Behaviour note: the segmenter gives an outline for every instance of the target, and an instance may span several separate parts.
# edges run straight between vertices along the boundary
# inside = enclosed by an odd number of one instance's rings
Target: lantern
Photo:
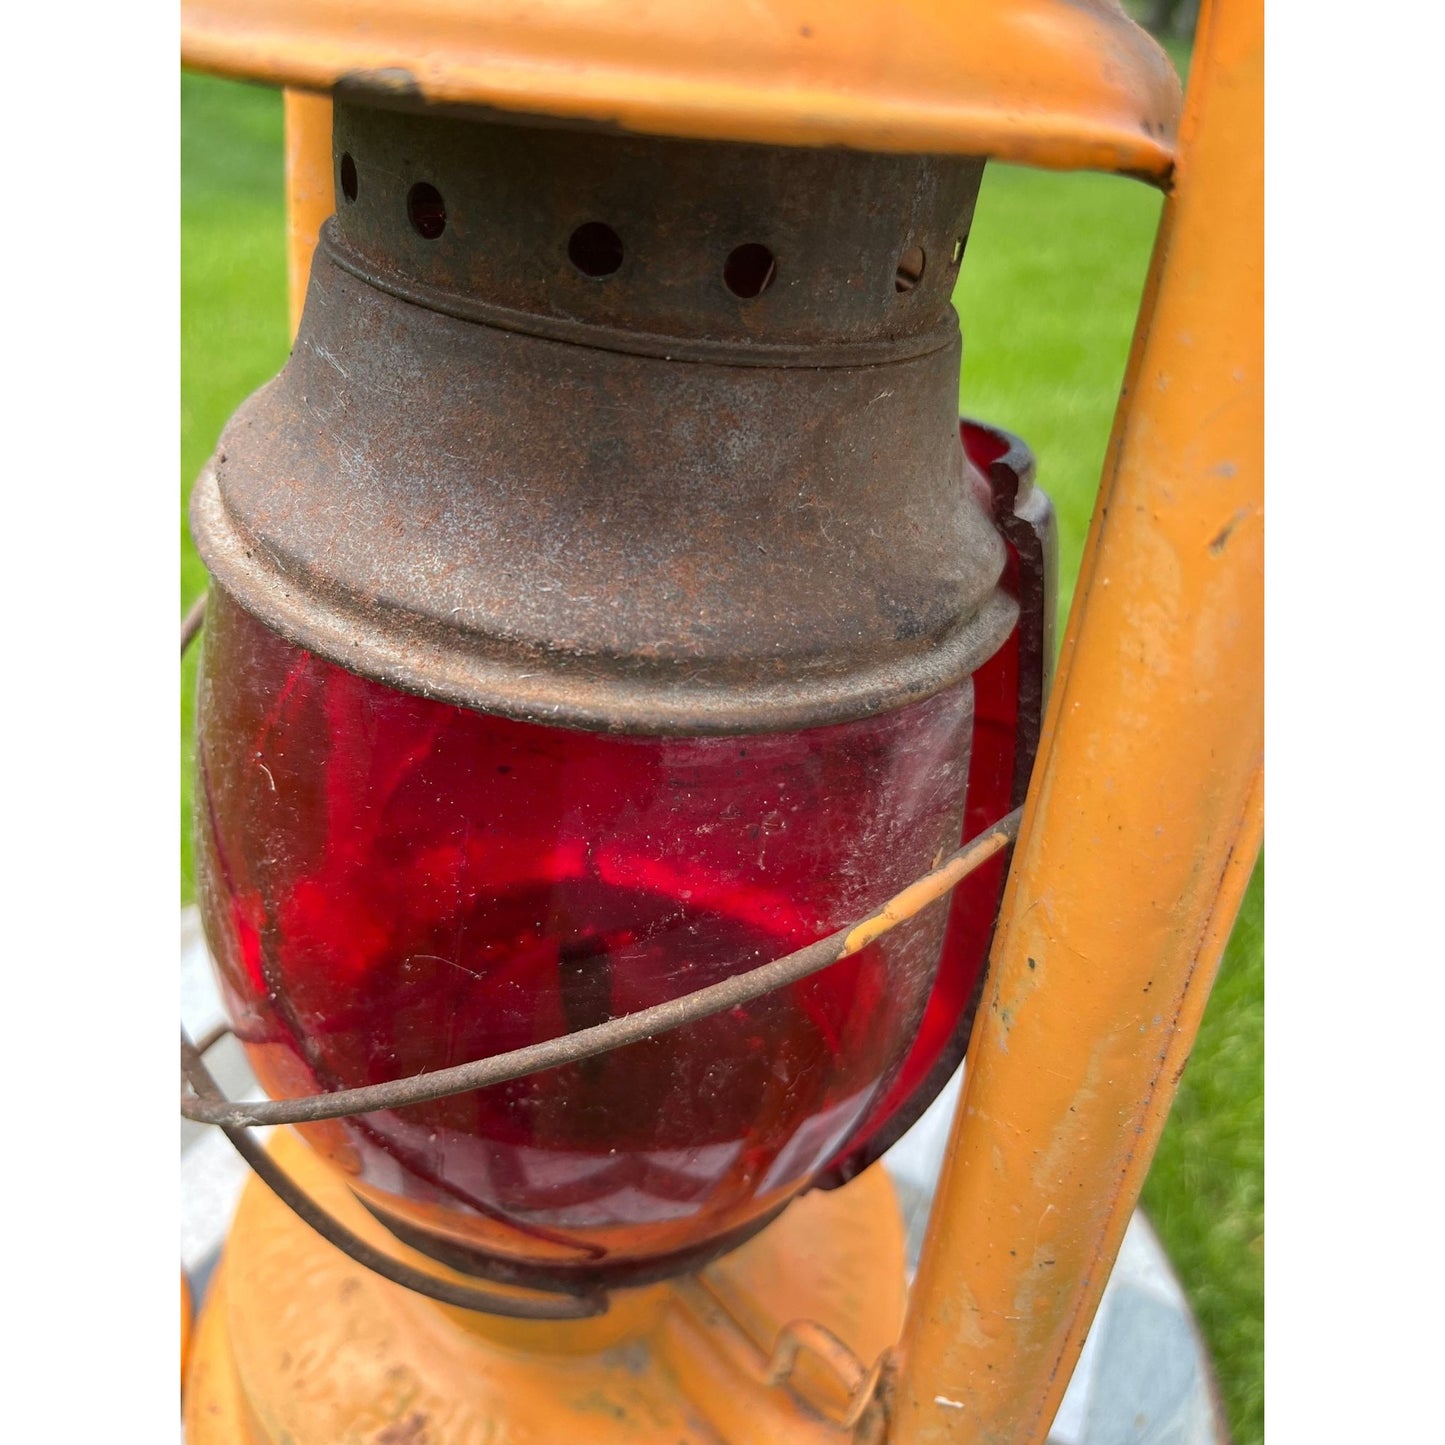
[[[342,1220],[356,1255],[444,1300],[547,1321],[610,1310],[607,1334],[570,1334],[561,1353],[668,1335],[669,1383],[646,1394],[660,1435],[692,1409],[716,1423],[736,1360],[705,1385],[678,1334],[747,1316],[789,1325],[778,1295],[808,1300],[791,1347],[827,1360],[844,1323],[866,1333],[871,1294],[828,1304],[828,1238],[878,1239],[866,1193],[782,1213],[809,1189],[847,1184],[918,1118],[963,1057],[997,910],[1003,863],[1039,738],[1052,644],[1051,520],[1022,442],[957,415],[959,336],[950,305],[986,155],[1147,171],[1165,166],[1178,97],[1163,57],[1107,5],[924,8],[901,41],[881,6],[811,25],[772,5],[760,33],[734,35],[722,16],[589,12],[559,4],[496,20],[439,0],[403,21],[382,5],[188,8],[187,55],[207,68],[332,89],[335,214],[322,230],[291,362],[233,418],[194,494],[192,526],[213,580],[200,685],[197,832],[201,907],[233,1026],[278,1111],[221,1108],[193,1066],[193,1116],[227,1124],[293,1118],[327,1168],[285,1144],[303,1218]],[[866,1267],[884,1337],[896,1332],[902,1274],[894,1244]],[[476,1087],[427,1089],[481,1059],[530,1052],[545,1062]],[[845,1396],[835,1427],[859,1426],[875,1386],[844,1363],[821,1393]],[[206,1397],[253,1423],[285,1393],[242,1392],[240,1366]],[[295,1267],[290,1245],[251,1254],[262,1292]],[[712,1303],[692,1273],[726,1253],[735,1293]],[[808,956],[779,988],[744,984],[770,961]],[[761,1262],[797,1258],[807,1282],[778,1289]],[[779,1438],[773,1405],[730,1438]],[[701,995],[728,1000],[661,1021],[670,1004]],[[520,1340],[495,1323],[467,1324],[507,1352]],[[1115,63],[1079,77],[1074,59],[1109,52]],[[230,1320],[236,1351],[261,1316]],[[798,1220],[834,1222],[810,1244]],[[493,1387],[515,1376],[490,1353]]]
[[[966,806],[986,827],[1020,800],[1040,706],[1049,518],[1018,443],[956,419],[959,335],[949,304],[981,175],[979,163],[612,136],[337,103],[334,136],[339,211],[324,229],[291,363],[229,426],[194,498],[194,532],[216,583],[199,692],[198,848],[202,912],[235,1024],[268,1091],[277,1097],[374,1085],[537,1043],[637,1012],[813,943],[878,906],[964,841]],[[831,1166],[844,1176],[921,1112],[960,1054],[998,892],[960,899],[946,946],[944,909],[921,914],[822,975],[618,1052],[473,1093],[345,1122],[312,1136],[376,1212],[422,1242],[437,1236],[516,1278],[617,1283],[669,1273],[746,1237]],[[1030,541],[1012,554],[995,514]],[[1019,594],[1031,602],[1021,668]]]

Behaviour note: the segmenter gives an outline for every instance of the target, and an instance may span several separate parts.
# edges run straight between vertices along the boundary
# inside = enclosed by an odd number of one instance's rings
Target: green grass
[[[1264,1388],[1264,1227],[1263,1204],[1264,1172],[1264,865],[1262,857],[1245,896],[1199,1035],[1144,1191],[1144,1202],[1188,1291],[1214,1358],[1237,1445],[1256,1445],[1263,1440]]]
[[[996,165],[987,172],[955,299],[964,337],[960,400],[963,411],[1022,435],[1038,457],[1040,483],[1053,499],[1059,516],[1061,620],[1072,595],[1161,203],[1158,194],[1137,183],[1094,175],[1049,175]]]
[[[209,456],[220,431],[237,404],[283,366],[288,352],[283,185],[283,127],[279,92],[182,75],[181,587],[183,608],[205,589],[205,573],[190,539],[185,512],[192,483]],[[182,899],[192,896],[193,869],[190,825],[195,648],[182,672]]]
[[[1094,176],[1055,176],[993,166],[986,179],[956,298],[965,336],[961,399],[964,411],[1022,434],[1038,455],[1040,481],[1056,502],[1061,528],[1061,617],[1072,593],[1160,205],[1158,195],[1135,183]],[[1145,1189],[1145,1202],[1188,1288],[1216,1363],[1237,1445],[1259,1445],[1263,1430],[1263,865],[1251,884],[1194,1052]],[[182,497],[236,404],[283,365],[287,352],[281,104],[271,92],[186,75],[182,91]],[[193,660],[183,676],[183,815],[189,817]],[[182,522],[182,602],[197,596],[205,579]],[[183,826],[183,899],[191,896],[190,828]]]

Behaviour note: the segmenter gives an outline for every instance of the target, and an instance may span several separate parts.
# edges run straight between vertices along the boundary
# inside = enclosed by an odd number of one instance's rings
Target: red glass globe
[[[278,1097],[378,1083],[542,1041],[671,999],[801,947],[866,913],[959,844],[973,724],[972,683],[878,717],[797,733],[681,739],[613,736],[525,724],[402,693],[352,674],[285,641],[216,589],[208,617],[200,691],[198,856],[202,913],[233,1021],[266,1090]],[[956,1022],[961,1005],[934,990],[948,910],[930,909],[851,959],[753,1003],[603,1056],[449,1099],[307,1127],[305,1133],[387,1220],[501,1263],[520,1281],[626,1283],[681,1267],[744,1238],[879,1125],[925,1016]],[[946,970],[950,994],[971,993],[983,947],[972,937],[973,960]]]

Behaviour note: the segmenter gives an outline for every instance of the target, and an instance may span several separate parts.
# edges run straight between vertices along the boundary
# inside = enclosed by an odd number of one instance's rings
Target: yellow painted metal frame
[[[299,326],[313,255],[322,223],[335,211],[334,172],[332,149],[332,105],[331,98],[288,89],[284,95],[285,153],[289,321],[293,337]]]
[[[814,22],[787,0],[760,3],[746,33],[733,34],[725,7],[547,0],[520,7],[455,0],[400,7],[391,0],[185,0],[185,59],[197,67],[324,90],[338,83],[682,135],[901,150],[969,151],[1048,167],[1123,170],[1167,187],[1169,192],[996,943],[988,992],[970,1048],[967,1080],[902,1338],[886,1389],[894,1441],[1037,1445],[1046,1437],[1148,1169],[1260,843],[1262,826],[1263,28],[1260,0],[1204,0],[1178,144],[1176,88],[1158,70],[1157,51],[1104,0],[940,0],[819,6]],[[330,101],[287,95],[293,306],[331,196]]]
[[[1043,1442],[1082,1345],[1162,1130],[1261,841],[1263,734],[1263,22],[1258,0],[1206,0],[1200,19],[1172,192],[1167,200],[992,958],[990,986],[969,1049],[966,1080],[905,1331],[895,1422],[900,1441],[1025,1445]]]

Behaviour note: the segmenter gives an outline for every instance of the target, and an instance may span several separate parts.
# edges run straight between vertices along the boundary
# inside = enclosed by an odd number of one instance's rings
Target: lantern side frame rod
[[[1260,0],[1206,0],[1201,10],[1173,190],[1166,200],[1114,431],[995,941],[986,991],[913,1291],[891,1395],[891,1439],[914,1445],[1043,1445],[1098,1305],[1173,1100],[1262,837],[1263,697],[1263,11]]]

